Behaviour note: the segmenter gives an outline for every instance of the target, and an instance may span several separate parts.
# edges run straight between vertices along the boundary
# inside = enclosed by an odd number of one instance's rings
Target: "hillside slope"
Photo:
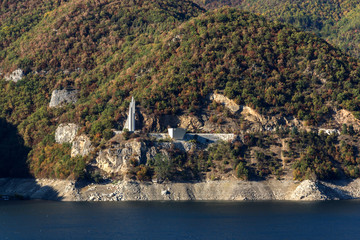
[[[333,111],[344,108],[358,117],[360,109],[360,73],[358,61],[344,54],[321,39],[280,23],[270,22],[253,14],[234,9],[224,9],[207,12],[191,2],[163,1],[104,1],[68,1],[43,16],[41,21],[2,50],[0,57],[0,67],[5,75],[20,67],[26,75],[18,82],[0,80],[0,117],[17,126],[19,133],[24,139],[25,145],[32,148],[28,158],[32,174],[38,177],[80,177],[86,163],[94,159],[90,157],[70,157],[71,145],[56,143],[54,137],[56,127],[61,123],[77,123],[80,127],[79,134],[86,134],[90,137],[96,152],[105,147],[112,134],[112,129],[122,129],[129,100],[134,95],[144,119],[142,129],[146,131],[162,131],[168,125],[156,126],[152,123],[167,115],[187,116],[191,117],[205,115],[206,119],[213,115],[223,114],[223,118],[233,119],[234,128],[240,128],[241,122],[247,122],[237,114],[230,114],[208,100],[209,94],[219,91],[238,104],[247,106],[266,117],[294,117],[304,121],[308,125],[317,126],[330,121]],[[71,89],[79,90],[79,101],[55,108],[48,107],[52,90]],[[236,167],[248,154],[235,144],[238,154],[234,162]],[[213,117],[212,131],[218,131],[223,123]],[[331,170],[321,175],[322,179],[333,176],[335,171]],[[256,172],[263,174],[271,172],[261,167]],[[322,138],[316,140],[317,148],[326,140]],[[279,165],[275,164],[271,173],[279,172]],[[250,140],[248,151],[257,144]],[[198,161],[194,154],[192,161]],[[301,172],[298,176],[306,175]]]
[[[339,46],[342,50],[355,57],[360,57],[360,52],[358,34],[357,32],[360,31],[357,14],[360,3],[358,0],[333,0],[329,1],[321,0],[312,0],[308,1],[292,0],[285,1],[275,0],[208,0],[204,1],[200,0],[194,0],[206,9],[216,9],[224,6],[237,7],[254,13],[261,14],[269,19],[274,20],[293,25],[298,28],[303,30],[310,31],[326,39],[332,44]]]
[[[43,15],[61,5],[61,1],[49,0],[19,0],[8,0],[0,2],[0,51],[4,48],[8,46],[17,39],[24,34],[30,30],[40,22],[43,16]]]

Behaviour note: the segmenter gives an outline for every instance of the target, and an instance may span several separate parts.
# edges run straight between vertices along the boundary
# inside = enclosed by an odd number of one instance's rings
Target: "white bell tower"
[[[128,129],[130,133],[135,131],[135,101],[133,96],[129,106],[129,112],[128,117],[124,126],[123,130],[126,129]]]

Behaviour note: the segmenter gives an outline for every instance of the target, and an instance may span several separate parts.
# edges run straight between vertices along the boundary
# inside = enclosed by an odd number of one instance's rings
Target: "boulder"
[[[16,70],[11,73],[12,74],[5,75],[5,77],[4,77],[6,81],[10,81],[17,82],[21,80],[23,78],[24,74],[22,70],[23,69],[16,69]]]
[[[66,123],[68,124],[60,124],[57,128],[55,132],[55,141],[58,143],[72,143],[74,140],[76,136],[79,126],[75,124],[71,123]]]
[[[50,102],[49,107],[57,107],[63,104],[74,103],[76,103],[78,99],[78,90],[66,89],[62,89],[64,90],[54,90],[52,93],[51,99]]]

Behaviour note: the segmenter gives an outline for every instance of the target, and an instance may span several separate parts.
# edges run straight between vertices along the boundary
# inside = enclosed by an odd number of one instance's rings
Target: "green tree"
[[[174,170],[174,166],[171,160],[168,156],[161,154],[156,154],[154,158],[154,169],[156,177],[161,181],[167,180],[171,180],[172,175],[173,177]]]

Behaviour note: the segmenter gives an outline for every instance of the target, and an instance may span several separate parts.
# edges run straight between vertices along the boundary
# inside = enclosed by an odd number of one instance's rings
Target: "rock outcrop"
[[[16,69],[16,70],[11,73],[12,74],[5,75],[4,79],[7,81],[11,81],[16,82],[20,81],[24,76],[23,70],[21,69]]]
[[[167,156],[169,155],[167,150],[172,149],[179,149],[180,151],[187,152],[196,146],[195,144],[188,142],[184,141],[168,142],[155,142],[149,146],[146,143],[138,141],[136,139],[132,139],[128,141],[124,141],[116,142],[112,143],[105,149],[100,150],[97,156],[93,165],[106,173],[105,175],[111,176],[112,175],[125,176],[133,164],[137,165],[140,164],[145,164],[149,161],[155,158],[156,155],[159,154]]]
[[[274,117],[267,117],[259,113],[253,109],[247,106],[242,106],[237,104],[232,100],[225,96],[221,94],[214,93],[209,96],[210,100],[211,100],[223,105],[228,109],[234,114],[239,112],[243,116],[245,120],[252,124],[251,131],[274,131],[278,126],[286,124],[288,126],[295,126],[301,128],[303,127],[302,123],[295,118],[291,120],[277,118],[273,116]]]
[[[179,117],[179,121],[180,121],[179,127],[182,128],[186,129],[189,131],[195,131],[203,129],[203,123],[195,116],[187,115],[183,115]]]
[[[76,136],[72,143],[71,156],[72,157],[78,156],[78,155],[82,156],[86,156],[87,155],[91,152],[93,148],[90,139],[85,135]]]
[[[326,189],[325,186],[321,185],[320,183],[309,180],[305,180],[298,186],[292,194],[290,198],[290,199],[295,200],[327,200],[331,199],[325,194]]]
[[[54,90],[52,93],[51,99],[50,102],[49,107],[57,107],[63,105],[61,104],[76,103],[78,99],[78,90],[66,89],[62,89],[64,90]]]
[[[190,142],[184,141],[178,141],[174,142],[160,142],[155,144],[155,146],[157,146],[161,149],[170,149],[175,148],[173,149],[178,149],[181,151],[185,152],[189,152],[192,148],[196,148],[196,144]]]
[[[318,134],[324,133],[325,134],[330,135],[335,134],[339,134],[340,136],[340,131],[336,129],[329,129],[319,128],[318,130]]]
[[[290,197],[290,200],[299,200],[312,201],[317,200],[315,201],[324,200],[332,200],[347,199],[351,198],[348,192],[340,189],[335,185],[331,185],[317,181],[305,180],[304,181],[300,183]]]
[[[117,174],[124,175],[127,171],[131,165],[132,161],[136,163],[143,163],[146,150],[146,146],[143,142],[132,141],[128,142],[124,142],[117,144],[111,146],[111,148],[105,149],[100,151],[96,160],[95,166],[109,174]]]
[[[352,125],[353,127],[356,131],[360,131],[360,120],[355,118],[355,116],[350,112],[344,109],[340,109],[342,110],[335,111],[334,119],[340,126],[338,127],[340,127],[344,124],[349,125],[347,126]]]
[[[55,132],[55,140],[56,142],[61,144],[64,143],[72,143],[74,140],[78,131],[79,127],[77,124],[69,123],[65,124],[60,124],[57,128]]]
[[[238,111],[242,108],[232,100],[225,96],[221,94],[214,93],[209,96],[210,100],[214,101],[225,106],[227,108],[233,113],[239,112]]]

